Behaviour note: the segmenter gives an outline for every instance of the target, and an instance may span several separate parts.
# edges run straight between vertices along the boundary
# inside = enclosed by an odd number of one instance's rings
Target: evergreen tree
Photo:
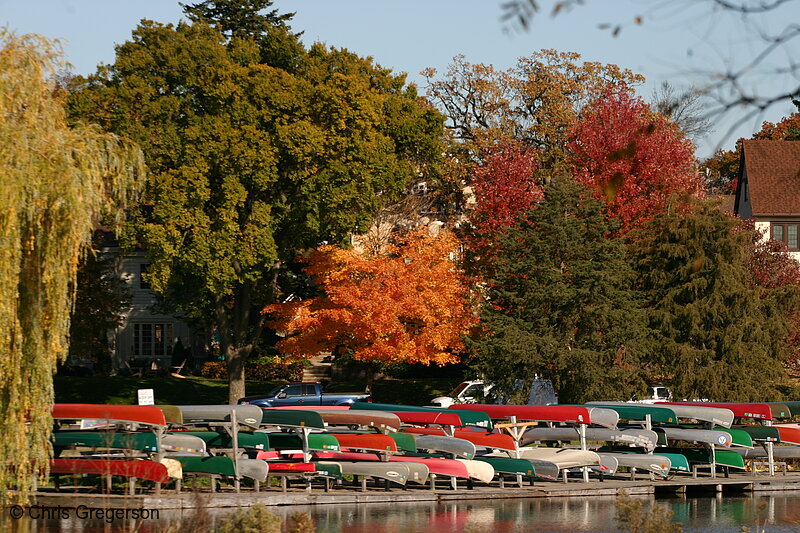
[[[627,399],[644,389],[644,381],[639,369],[638,356],[644,332],[642,314],[636,305],[636,297],[630,288],[633,277],[621,242],[606,237],[614,231],[614,223],[604,215],[602,203],[592,198],[586,189],[566,177],[552,180],[545,190],[543,200],[521,218],[519,225],[510,229],[499,243],[500,249],[494,258],[493,277],[487,282],[486,299],[481,313],[485,334],[473,340],[472,346],[477,352],[474,368],[497,385],[501,391],[512,392],[516,380],[530,381],[537,374],[553,379],[563,403],[602,399]]]
[[[772,386],[783,374],[783,363],[788,353],[789,317],[797,304],[797,286],[770,288],[757,285],[754,274],[748,269],[748,248],[754,238],[749,230],[739,229],[737,220],[722,212],[713,203],[696,201],[690,213],[666,213],[657,217],[637,234],[631,249],[639,284],[647,303],[649,324],[654,338],[653,362],[659,365],[676,397],[734,401],[766,400],[777,393]]]

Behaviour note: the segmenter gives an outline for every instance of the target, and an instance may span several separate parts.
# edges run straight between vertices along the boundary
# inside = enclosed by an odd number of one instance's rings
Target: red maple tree
[[[311,251],[305,270],[324,292],[324,296],[301,301],[267,306],[263,312],[269,316],[268,325],[290,335],[276,345],[282,352],[296,356],[307,357],[326,351],[350,351],[356,360],[389,363],[443,364],[456,362],[464,347],[461,339],[476,322],[476,317],[468,301],[468,288],[454,260],[460,242],[449,232],[441,229],[436,236],[425,226],[397,238],[380,253],[363,252],[331,246],[323,246]]]
[[[694,147],[678,126],[660,114],[651,112],[648,105],[628,91],[616,90],[607,93],[587,106],[569,133],[568,151],[574,178],[589,188],[597,198],[605,200],[609,213],[619,221],[621,235],[642,224],[664,210],[673,194],[702,195],[703,183],[694,166]]]

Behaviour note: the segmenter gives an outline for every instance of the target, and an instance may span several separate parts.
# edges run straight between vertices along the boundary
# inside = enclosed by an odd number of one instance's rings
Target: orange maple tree
[[[460,242],[449,232],[441,229],[436,236],[425,226],[399,236],[379,253],[363,252],[331,246],[322,246],[312,251],[304,269],[324,292],[323,296],[296,302],[268,305],[262,312],[268,316],[267,325],[290,335],[276,346],[285,354],[306,357],[325,351],[349,350],[356,360],[389,363],[403,362],[429,364],[457,363],[459,353],[464,351],[462,338],[478,320],[469,303],[469,290],[454,259]]]

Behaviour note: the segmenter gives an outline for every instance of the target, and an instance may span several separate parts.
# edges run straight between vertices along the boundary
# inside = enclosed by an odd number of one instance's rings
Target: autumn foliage
[[[472,185],[476,203],[470,214],[470,222],[476,231],[486,237],[493,236],[514,225],[520,215],[534,206],[543,197],[543,189],[534,174],[540,165],[535,150],[518,143],[503,143],[488,151],[483,164],[476,169]]]
[[[700,195],[703,189],[702,181],[694,168],[693,146],[677,126],[661,115],[651,112],[647,104],[627,91],[614,90],[608,93],[588,106],[569,134],[571,139],[567,146],[570,155],[575,179],[591,189],[596,198],[605,200],[610,214],[618,219],[623,234],[645,222],[664,210],[671,196],[677,194]]]
[[[312,251],[305,269],[325,295],[301,301],[270,305],[264,308],[270,326],[291,334],[277,345],[283,353],[305,357],[325,351],[350,350],[356,360],[389,363],[403,362],[429,364],[455,363],[464,348],[461,340],[477,319],[468,304],[468,290],[453,260],[459,241],[450,233],[442,229],[436,237],[426,226],[399,237],[379,254],[362,252],[331,246],[322,246]]]

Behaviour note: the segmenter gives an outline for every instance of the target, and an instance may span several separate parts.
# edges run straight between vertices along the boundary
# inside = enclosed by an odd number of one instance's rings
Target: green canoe
[[[263,426],[296,427],[304,427],[318,429],[324,429],[325,425],[321,415],[315,411],[307,410],[299,410],[262,408],[263,414],[261,424]]]
[[[678,453],[671,453],[665,448],[656,448],[654,454],[660,455],[669,458],[671,462],[671,470],[675,470],[681,472],[690,472],[689,461],[685,455]],[[627,453],[644,454],[648,452],[645,449],[638,447],[601,447],[598,452]]]
[[[748,433],[754,441],[762,441],[778,443],[780,442],[780,434],[777,427],[771,426],[751,425],[753,426],[735,426],[734,428]]]
[[[676,424],[678,419],[674,411],[666,406],[656,406],[645,404],[633,404],[627,405],[609,404],[605,404],[601,402],[590,402],[585,405],[587,407],[600,407],[616,411],[621,419],[636,421],[645,421],[648,414],[652,423]]]
[[[317,474],[323,477],[327,477],[337,479],[342,479],[342,475],[341,468],[337,463],[333,462],[321,463],[315,462]]]
[[[391,412],[405,411],[418,412],[442,412],[455,413],[461,418],[462,422],[465,426],[475,426],[489,430],[493,428],[490,417],[486,414],[478,411],[472,411],[453,409],[402,405],[388,404],[381,404],[366,402],[356,402],[351,405],[351,410],[375,410]]]
[[[494,468],[495,472],[499,473],[516,475],[531,476],[535,476],[535,469],[530,460],[522,459],[501,457],[475,456],[473,460],[484,462],[490,464]]]
[[[271,448],[275,450],[303,450],[302,435],[297,433],[268,433]],[[308,445],[307,449],[311,451],[323,451],[336,452],[340,451],[339,443],[335,436],[329,434],[319,433],[310,433],[308,436]]]
[[[773,412],[773,418],[776,415],[776,409],[771,406],[775,405],[782,407],[785,406],[789,411],[791,416],[800,415],[800,401],[786,401],[782,402],[766,402],[770,405]],[[779,411],[779,415],[781,410],[779,407],[777,411]],[[779,417],[783,418],[783,414]]]
[[[230,476],[236,476],[234,462],[231,458],[223,456],[204,457],[190,456],[175,456],[171,458],[178,460],[181,463],[184,473],[199,473],[214,474]]]
[[[151,432],[129,433],[110,431],[55,431],[52,437],[53,445],[57,447],[74,446],[79,446],[95,448],[106,448],[136,450],[151,452],[159,452],[157,436]]]
[[[657,448],[656,453],[660,455],[676,454],[683,455],[689,463],[697,463],[710,464],[711,460],[711,449],[685,448],[664,448],[666,449]],[[717,465],[741,469],[745,468],[743,457],[738,453],[734,451],[717,449],[715,452],[715,460]]]
[[[416,440],[414,434],[404,433],[388,433],[395,441],[398,451],[403,452],[414,453],[417,451],[416,444]]]
[[[233,445],[233,440],[230,434],[210,431],[189,431],[184,434],[195,436],[202,439],[206,444],[208,448],[231,448]],[[260,450],[268,450],[270,441],[267,433],[239,431],[237,435],[237,443],[240,448],[248,448]]]

